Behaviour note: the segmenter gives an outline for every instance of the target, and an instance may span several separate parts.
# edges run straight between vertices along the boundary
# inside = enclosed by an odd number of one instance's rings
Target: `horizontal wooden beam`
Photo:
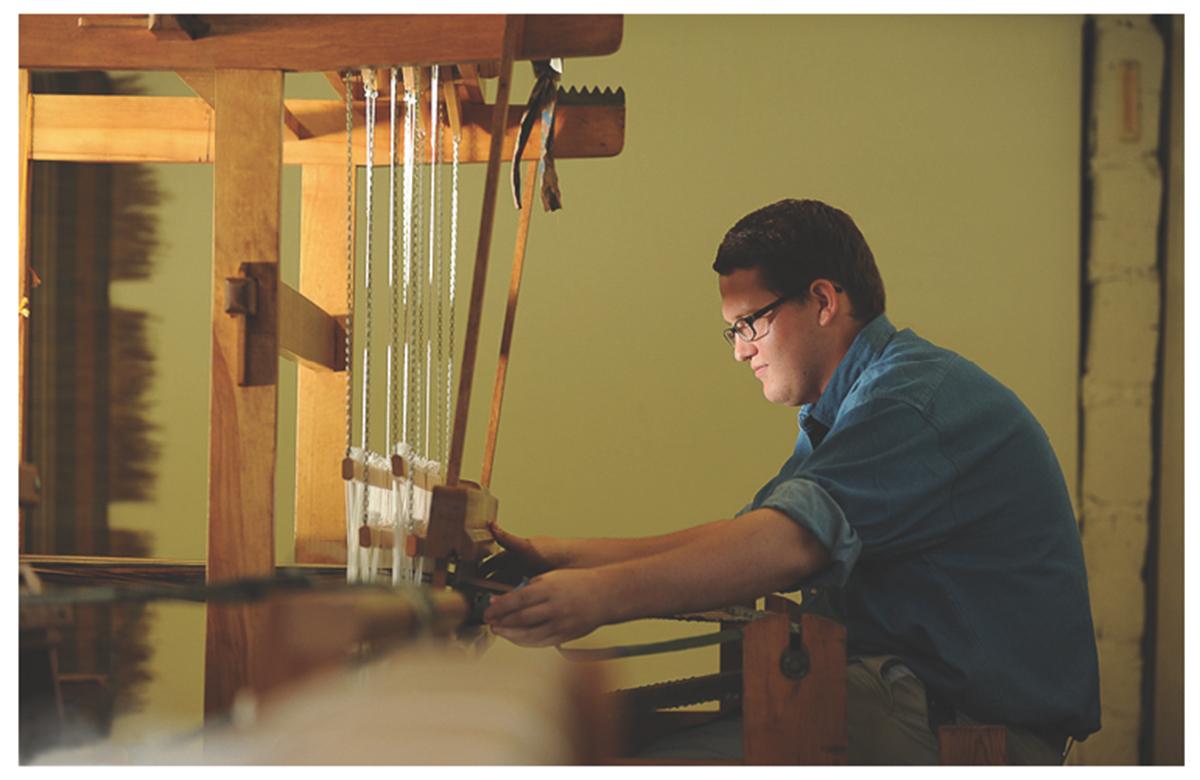
[[[205,564],[203,560],[158,559],[148,558],[24,554],[19,556],[20,564],[30,566],[45,582],[75,586],[158,584],[200,585],[204,582]],[[292,565],[276,565],[275,570],[276,576],[312,576],[336,580],[344,577],[344,566],[319,564],[296,564]]]
[[[213,109],[200,97],[162,97],[34,94],[32,160],[148,163],[152,162],[209,163],[214,161]],[[554,150],[556,159],[607,157],[618,155],[624,146],[625,106],[558,105]],[[288,100],[285,108],[311,135],[306,139],[284,134],[284,164],[315,164],[346,165],[345,106],[338,100]],[[465,103],[461,105],[462,138],[459,160],[464,163],[486,162],[490,144],[490,105]],[[501,147],[504,160],[511,159],[523,106],[509,108],[506,135]],[[382,107],[378,114],[384,132],[376,132],[375,160],[386,162],[389,140],[386,130],[388,111]],[[364,129],[360,123],[354,130],[355,164],[365,164]],[[540,124],[534,128],[524,156],[529,157],[540,151]],[[451,161],[451,144],[443,143],[443,162]]]
[[[344,347],[345,331],[342,318],[326,312],[302,294],[281,281],[278,286],[278,344],[280,354],[308,367],[321,370],[345,371]]]
[[[133,70],[181,70],[231,68],[310,72],[343,70],[369,64],[422,65],[494,61],[501,49],[505,20],[503,15],[432,14],[428,15],[266,15],[260,14],[202,15],[193,17],[205,33],[196,39],[165,39],[147,33],[147,21],[125,26],[81,25],[78,14],[23,14],[19,16],[19,67],[29,68]],[[618,50],[624,32],[622,15],[527,15],[516,58],[521,60],[608,55]]]

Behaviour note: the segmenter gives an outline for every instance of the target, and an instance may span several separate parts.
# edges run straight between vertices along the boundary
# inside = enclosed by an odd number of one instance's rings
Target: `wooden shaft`
[[[460,477],[482,309],[501,160],[501,142],[507,113],[512,71],[513,54],[520,37],[523,17],[508,16],[505,23],[501,65],[491,129],[491,138],[470,302],[469,314],[465,340],[447,476],[447,485],[457,485]]]
[[[274,487],[278,388],[273,384],[243,388],[236,381],[238,354],[238,323],[224,312],[223,290],[226,278],[238,275],[243,263],[278,263],[282,138],[283,75],[280,71],[218,70],[215,75],[216,109],[213,224],[212,359],[210,380],[209,505],[206,575],[208,582],[268,575],[274,572]],[[205,710],[208,715],[227,712],[239,688],[253,687],[256,656],[262,649],[261,616],[254,605],[207,605],[205,672]]]
[[[486,488],[490,486],[508,366],[517,307],[521,286],[523,268],[534,201],[534,193],[538,186],[537,175],[540,161],[536,156],[529,164],[529,169],[516,238],[506,314],[502,335],[481,475],[481,485]]]

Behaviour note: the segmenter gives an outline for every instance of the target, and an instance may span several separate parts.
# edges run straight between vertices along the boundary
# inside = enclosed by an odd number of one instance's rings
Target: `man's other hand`
[[[562,556],[556,555],[553,551],[555,540],[546,537],[527,538],[514,535],[502,529],[494,520],[488,527],[496,541],[505,549],[481,563],[480,574],[486,577],[494,575],[502,581],[508,581],[515,576],[514,582],[522,577],[540,574],[565,565],[565,561],[559,560]]]
[[[590,569],[561,569],[540,575],[521,587],[501,596],[493,598],[483,617],[495,634],[520,645],[535,646],[557,645],[588,634],[609,620],[604,607],[606,601],[600,576]]]

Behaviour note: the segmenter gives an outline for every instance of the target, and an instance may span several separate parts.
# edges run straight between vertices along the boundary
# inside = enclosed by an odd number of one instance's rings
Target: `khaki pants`
[[[929,726],[926,694],[924,684],[893,656],[868,656],[848,659],[847,671],[848,763],[855,765],[926,765],[939,763],[937,739]],[[644,758],[694,760],[742,760],[742,720],[737,717],[729,717],[670,735],[650,745],[638,755]],[[1007,731],[1008,764],[1061,764],[1061,754],[1047,743],[1024,729],[1009,727]],[[957,723],[971,724],[976,722],[960,715]]]

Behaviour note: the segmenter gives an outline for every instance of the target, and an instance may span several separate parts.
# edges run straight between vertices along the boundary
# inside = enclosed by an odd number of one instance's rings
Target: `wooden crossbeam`
[[[331,371],[343,371],[345,367],[344,342],[345,338],[344,317],[331,315],[312,301],[286,284],[281,282],[278,288],[279,293],[278,308],[279,350],[280,354],[310,368]]]
[[[197,39],[165,39],[149,34],[145,15],[126,26],[79,25],[78,14],[23,14],[19,16],[19,67],[33,68],[136,70],[185,70],[231,68],[309,72],[336,71],[369,63],[403,63],[417,65],[468,62],[494,62],[502,45],[505,15],[424,15],[201,15],[193,18],[206,29]],[[519,60],[607,55],[620,47],[623,29],[622,16],[562,14],[525,16],[524,33],[514,55]]]
[[[152,162],[213,163],[213,111],[202,98],[34,94],[32,98],[32,160],[148,163]],[[560,105],[556,112],[555,155],[557,159],[608,157],[619,154],[624,144],[625,107],[621,106]],[[288,100],[284,106],[311,135],[305,139],[284,135],[283,151],[285,164],[345,166],[345,105],[338,100]],[[463,135],[460,150],[460,163],[486,162],[490,147],[491,105],[462,103],[460,117]],[[509,107],[500,155],[510,161],[523,107]],[[378,121],[383,123],[384,132],[376,132],[376,160],[386,159],[389,140],[386,130],[388,112],[381,108]],[[356,164],[365,164],[364,127],[357,121],[353,139]],[[540,147],[540,125],[535,127],[526,148],[527,158],[537,154]],[[443,144],[443,162],[450,162],[450,144]],[[429,122],[425,110],[422,121]],[[427,146],[420,153],[428,156]]]

